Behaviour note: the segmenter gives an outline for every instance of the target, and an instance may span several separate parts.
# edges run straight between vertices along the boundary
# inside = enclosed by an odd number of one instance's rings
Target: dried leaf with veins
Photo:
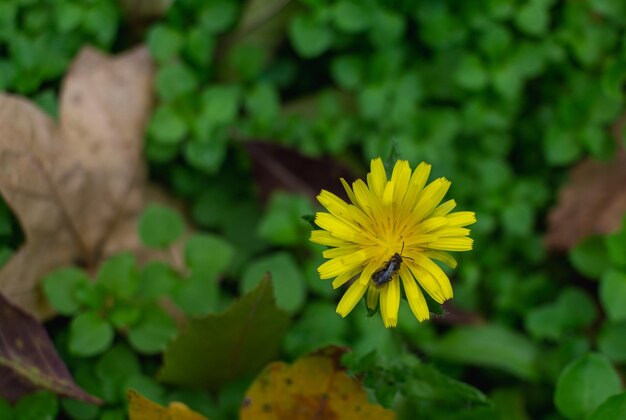
[[[575,166],[570,173],[570,182],[561,190],[558,204],[550,212],[548,216],[548,231],[545,238],[547,247],[554,250],[566,250],[574,246],[583,239],[594,234],[605,234],[618,230],[622,223],[624,213],[626,213],[626,191],[624,187],[626,183],[626,154],[625,150],[619,150],[613,160],[609,162],[602,162],[588,159]]]
[[[50,312],[36,286],[41,278],[52,269],[79,261],[93,269],[108,250],[119,251],[139,242],[136,238],[129,240],[129,228],[123,228],[135,219],[145,202],[146,171],[142,158],[143,130],[151,111],[154,67],[145,48],[138,48],[117,57],[108,57],[90,48],[84,48],[72,64],[64,81],[60,98],[60,120],[58,125],[28,100],[5,94],[0,94],[0,193],[16,215],[26,236],[26,243],[0,271],[0,291],[13,302],[41,317]]]

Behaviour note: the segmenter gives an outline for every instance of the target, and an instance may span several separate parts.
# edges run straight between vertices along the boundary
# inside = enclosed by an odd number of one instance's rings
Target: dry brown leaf
[[[128,390],[129,410],[129,420],[207,420],[206,417],[189,409],[186,405],[178,402],[171,402],[168,407],[164,407],[146,398],[134,390]]]
[[[545,239],[548,248],[554,250],[567,250],[574,246],[583,239],[594,234],[605,234],[618,230],[621,225],[626,209],[626,156],[625,150],[619,150],[612,162],[601,162],[588,159],[575,166],[571,171],[569,184],[561,190],[558,204],[550,212],[548,216],[548,230]]]
[[[116,57],[108,57],[88,47],[82,50],[71,66],[64,81],[60,101],[60,120],[58,125],[29,101],[15,96],[0,94],[0,192],[19,220],[26,237],[26,243],[0,271],[0,291],[16,304],[40,317],[49,315],[49,309],[36,286],[41,278],[51,270],[63,265],[79,262],[93,270],[99,261],[110,252],[140,249],[134,225],[137,215],[146,203],[146,171],[142,156],[143,132],[152,107],[154,66],[146,49],[141,47]]]

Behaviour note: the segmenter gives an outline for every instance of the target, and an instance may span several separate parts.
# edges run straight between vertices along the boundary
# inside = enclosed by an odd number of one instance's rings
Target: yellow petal
[[[405,265],[400,267],[400,276],[402,280],[403,286],[410,308],[414,315],[420,322],[429,319],[430,313],[426,301],[413,276]]]
[[[426,257],[437,260],[447,265],[451,268],[455,268],[457,266],[457,262],[448,252],[442,251],[432,250],[430,249],[423,252]]]
[[[387,178],[385,169],[381,158],[371,159],[371,166],[370,164],[371,171],[368,175],[368,184],[372,192],[378,197],[382,197],[385,186],[387,182]]]
[[[323,230],[312,230],[310,240],[315,243],[328,246],[340,246],[348,244],[347,242],[341,239],[334,237],[330,232]]]
[[[381,303],[381,313],[385,327],[388,328],[397,326],[398,313],[400,301],[400,287],[398,278],[396,277],[385,286],[381,288],[380,305]]]
[[[346,245],[324,250],[322,253],[323,257],[329,259],[339,257],[353,253],[361,249],[361,246],[352,244]]]
[[[473,246],[473,239],[466,237],[451,237],[449,238],[440,238],[435,241],[428,244],[428,248],[433,249],[447,251],[456,251],[458,252],[471,250]]]
[[[403,200],[408,188],[411,175],[411,169],[408,161],[404,160],[398,160],[395,165],[392,173],[391,182],[395,184],[393,201],[396,203],[401,204]]]
[[[433,299],[439,303],[443,303],[446,299],[443,291],[440,284],[430,272],[426,270],[422,267],[417,265],[412,262],[408,261],[406,265],[409,269],[412,274],[419,284]]]
[[[333,280],[332,285],[333,288],[336,289],[340,287],[347,282],[354,279],[355,281],[358,276],[360,272],[361,268],[357,267],[340,275]]]
[[[453,297],[453,293],[449,278],[443,270],[429,258],[421,254],[415,253],[410,256],[414,257],[414,261],[413,261],[416,265],[421,267],[431,274],[435,279],[439,286],[442,292],[443,301],[449,299]],[[420,282],[421,285],[421,279],[416,276]]]
[[[363,284],[366,284],[370,282],[373,273],[382,265],[381,263],[381,259],[379,258],[375,258],[370,261],[361,274],[359,278],[359,282]]]
[[[454,200],[449,200],[441,204],[431,213],[431,217],[435,217],[444,216],[446,215],[456,207],[456,201]]]
[[[364,285],[359,282],[354,282],[348,289],[343,296],[337,306],[336,311],[339,314],[343,317],[347,316],[360,300],[363,296],[368,287],[368,283]]]
[[[338,218],[342,218],[348,221],[352,221],[352,217],[349,209],[349,205],[343,200],[334,194],[323,189],[317,197],[318,201],[332,214],[338,217]]]
[[[352,190],[344,178],[340,178],[340,180],[350,200],[353,204],[356,204],[356,199],[354,194]]]
[[[410,211],[414,209],[417,203],[417,199],[428,179],[431,169],[431,165],[422,162],[414,171],[409,182],[409,186],[402,203],[402,208],[406,211]]]
[[[371,215],[371,203],[368,186],[361,180],[359,179],[353,183],[353,189],[355,196],[356,202],[355,204],[366,214]]]
[[[466,226],[472,224],[476,222],[476,217],[474,212],[464,211],[452,213],[446,216],[449,225],[455,227],[461,227]]]
[[[361,229],[357,226],[344,220],[338,218],[330,213],[322,212],[316,213],[315,222],[319,227],[332,233],[333,236],[342,240],[355,243],[363,243],[368,242],[368,238]]]
[[[470,235],[470,230],[466,228],[454,227],[455,228],[445,227],[431,233],[436,235],[441,238],[458,237],[462,237]]]
[[[430,217],[419,224],[416,228],[420,232],[427,233],[440,228],[448,224],[448,219],[445,217]]]
[[[367,296],[367,304],[368,308],[372,310],[376,309],[378,302],[380,291],[377,287],[370,285]]]
[[[356,280],[356,279],[361,271],[361,267],[356,267],[351,270],[339,275],[334,281],[333,279],[333,289],[336,289],[342,286],[351,280]]]

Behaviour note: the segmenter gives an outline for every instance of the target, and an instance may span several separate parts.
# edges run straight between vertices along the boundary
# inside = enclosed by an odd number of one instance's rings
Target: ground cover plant
[[[182,0],[151,2],[126,0],[6,0],[0,4],[0,330],[0,419],[240,418],[324,418],[531,419],[614,419],[626,416],[624,381],[626,354],[626,154],[624,150],[624,83],[626,79],[626,7],[620,0],[495,0],[486,2],[345,0]],[[367,248],[367,229],[389,239],[389,246],[355,262],[351,253]],[[406,217],[401,203],[414,193],[414,214]]]

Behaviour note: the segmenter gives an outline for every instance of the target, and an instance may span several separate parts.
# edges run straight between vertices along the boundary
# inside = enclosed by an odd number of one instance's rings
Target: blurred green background
[[[626,349],[626,229],[606,237],[592,237],[567,253],[545,249],[546,214],[556,203],[569,169],[582,159],[610,160],[623,145],[623,133],[611,129],[623,112],[626,71],[626,3],[622,0],[487,0],[482,2],[445,0],[176,0],[171,3],[104,0],[4,0],[0,5],[0,90],[28,96],[56,119],[60,81],[80,47],[89,43],[113,54],[145,41],[158,67],[154,87],[158,99],[145,133],[145,156],[153,179],[182,201],[186,218],[203,234],[188,246],[188,264],[209,264],[211,281],[190,281],[185,290],[171,286],[167,267],[150,267],[164,286],[154,296],[168,295],[188,316],[201,316],[224,309],[237,296],[256,287],[265,271],[272,271],[277,305],[290,313],[293,321],[282,342],[282,358],[288,361],[329,343],[349,345],[354,351],[354,369],[366,371],[372,400],[395,407],[406,419],[418,413],[425,418],[584,418],[621,389]],[[317,277],[322,248],[308,242],[310,226],[300,218],[317,210],[312,197],[325,182],[330,189],[338,188],[337,170],[351,177],[364,177],[370,158],[390,156],[392,144],[414,166],[423,160],[433,164],[433,176],[445,176],[453,182],[450,194],[463,210],[476,210],[478,221],[472,228],[475,250],[459,256],[459,267],[452,275],[455,297],[446,315],[419,325],[403,301],[398,329],[386,330],[378,317],[367,318],[364,304],[344,320],[333,311],[340,293]],[[137,386],[158,402],[176,398],[215,418],[233,417],[250,377],[209,394],[165,388],[151,378],[159,356],[136,356],[146,346],[104,343],[102,350],[65,352],[69,320],[57,319],[47,326],[80,384],[93,393],[122,385],[127,378],[90,377],[87,356],[98,355],[100,365],[119,357],[131,364]],[[453,378],[482,390],[491,403],[477,403],[458,390],[459,382],[435,387],[427,397],[399,368],[407,355],[415,355]],[[0,202],[0,265],[23,241],[20,229],[8,207]],[[120,415],[118,395],[104,411],[63,403],[64,414],[76,419]],[[181,221],[162,207],[145,214],[146,232],[163,223],[176,232]],[[222,257],[206,263],[193,259],[194,248],[216,250]],[[623,393],[593,415],[598,420],[613,407],[626,407]],[[357,360],[375,351],[375,367]],[[146,239],[158,245],[170,243],[166,236]],[[155,322],[170,332],[168,320]]]

